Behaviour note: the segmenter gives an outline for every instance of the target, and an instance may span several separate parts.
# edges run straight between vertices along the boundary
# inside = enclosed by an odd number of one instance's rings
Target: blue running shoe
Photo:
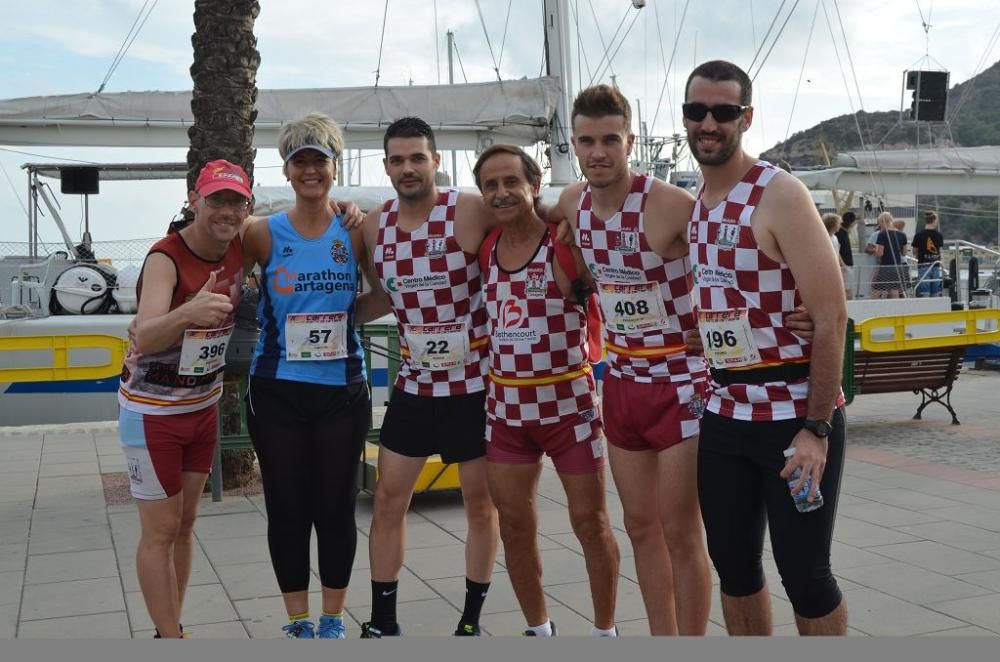
[[[286,637],[290,639],[315,639],[314,629],[314,625],[311,621],[305,620],[298,620],[282,627],[282,630],[286,633]]]
[[[346,639],[346,627],[342,616],[334,616],[322,615],[319,621],[317,633],[317,637],[321,639]]]

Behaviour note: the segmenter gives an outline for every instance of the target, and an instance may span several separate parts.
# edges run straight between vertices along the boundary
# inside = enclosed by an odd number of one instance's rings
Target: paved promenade
[[[859,396],[848,410],[849,450],[833,550],[833,564],[847,598],[852,635],[997,635],[1000,628],[1000,373],[968,370],[958,381],[952,398],[963,425],[954,427],[943,408],[932,404],[922,421],[910,420],[920,398],[911,394]],[[139,522],[133,505],[106,505],[101,474],[125,471],[113,423],[39,428],[0,428],[0,637],[151,637],[152,630],[135,577],[134,555]],[[228,497],[220,504],[206,498],[196,530],[198,548],[182,622],[195,637],[275,638],[286,620],[268,557],[263,497]],[[416,497],[409,515],[407,564],[401,576],[399,615],[408,635],[446,635],[452,632],[463,605],[465,520],[457,493],[436,493]],[[554,471],[547,467],[541,484],[540,540],[550,612],[562,635],[583,635],[589,631],[590,600],[583,560],[568,520],[563,494]],[[618,623],[624,635],[648,634],[621,510],[609,475],[610,506],[623,557],[618,598]],[[525,627],[503,566],[501,552],[482,620],[484,630],[493,635],[518,635]],[[368,618],[370,599],[366,536],[371,515],[371,496],[363,493],[358,506],[359,551],[347,605],[351,618],[348,637],[358,637],[358,622]],[[775,611],[776,635],[794,634],[793,615],[771,560],[766,563]],[[710,635],[724,634],[717,594],[713,598]],[[313,595],[313,614],[319,610],[319,593]]]

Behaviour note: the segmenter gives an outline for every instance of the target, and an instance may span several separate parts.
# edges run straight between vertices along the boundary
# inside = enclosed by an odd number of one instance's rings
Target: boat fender
[[[116,282],[116,273],[112,268],[97,264],[77,264],[63,271],[58,277],[53,285],[49,303],[50,313],[54,315],[65,314],[73,315],[96,314],[106,314],[113,311],[116,306],[113,294]]]

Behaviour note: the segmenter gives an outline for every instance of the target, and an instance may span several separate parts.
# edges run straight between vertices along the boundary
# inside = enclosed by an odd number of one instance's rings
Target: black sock
[[[464,611],[460,620],[460,624],[465,625],[479,625],[480,613],[491,583],[479,583],[467,578],[466,579],[466,591]]]
[[[391,582],[380,582],[372,581],[372,614],[371,621],[373,626],[386,633],[394,633],[398,627],[396,613],[398,580]]]

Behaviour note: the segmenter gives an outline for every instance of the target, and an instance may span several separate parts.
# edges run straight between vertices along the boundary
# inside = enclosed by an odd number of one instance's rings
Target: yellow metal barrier
[[[1000,342],[1000,309],[980,309],[974,310],[893,315],[871,318],[856,324],[855,328],[863,350],[875,352],[886,352],[956,346],[964,346]],[[954,332],[945,334],[933,335],[922,334],[916,337],[908,337],[908,327],[931,324],[951,324]],[[893,329],[893,338],[875,339],[872,334],[877,330],[888,328]],[[983,322],[992,321],[997,323],[998,328],[986,331],[979,328]],[[961,331],[954,331],[959,324],[963,327]]]
[[[442,490],[461,489],[460,477],[457,463],[445,464],[438,454],[429,457],[417,478],[414,487],[416,493]],[[372,443],[366,443],[362,468],[361,484],[363,489],[374,492],[378,477],[378,462],[379,446]]]
[[[0,368],[0,382],[38,382],[72,380],[94,380],[111,378],[120,375],[129,341],[116,336],[100,334],[80,335],[12,336],[0,337],[0,356],[7,352],[48,350],[52,352],[52,360],[50,365],[42,367],[28,367]],[[107,350],[109,356],[106,362],[81,365],[69,365],[70,350],[85,350],[87,349],[100,349]],[[9,361],[5,360],[1,363],[9,365]]]

